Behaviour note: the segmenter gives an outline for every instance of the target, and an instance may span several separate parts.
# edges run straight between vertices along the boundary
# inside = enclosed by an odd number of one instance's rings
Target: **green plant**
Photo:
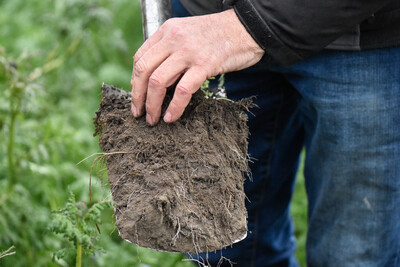
[[[101,98],[100,87],[102,81],[128,89],[132,68],[132,55],[143,41],[142,34],[139,0],[56,0],[22,0],[0,1],[0,55],[1,59],[0,66],[0,251],[6,251],[10,246],[15,245],[16,255],[1,258],[0,266],[69,266],[64,258],[52,260],[56,250],[76,246],[58,234],[45,233],[54,216],[53,211],[65,206],[69,190],[73,192],[77,201],[89,203],[88,187],[91,167],[91,162],[76,163],[88,155],[99,151],[96,140],[91,136],[94,130],[91,122]],[[107,252],[82,257],[82,266],[161,266],[174,267],[193,266],[190,262],[184,261],[182,255],[154,251],[138,247],[121,239],[116,231],[112,208],[105,207],[101,214],[101,234],[94,232],[91,237],[99,239],[93,243]],[[109,185],[102,186],[99,178],[94,175],[92,190],[93,204],[109,197]],[[75,247],[71,251],[70,266],[76,259]],[[11,89],[16,80],[23,83],[18,90]]]
[[[210,88],[210,80],[216,79],[214,78],[216,77],[212,77],[208,79],[204,81],[205,82],[201,85],[200,90],[204,93],[204,97],[207,99],[212,98],[214,94],[210,89],[209,86]]]
[[[21,115],[23,101],[27,99],[27,94],[33,94],[35,91],[40,89],[40,86],[34,82],[43,75],[57,68],[61,63],[59,58],[53,59],[47,62],[41,67],[32,68],[30,60],[32,59],[30,55],[25,52],[16,59],[8,58],[4,48],[0,46],[0,83],[4,96],[3,100],[8,101],[8,109],[3,110],[6,117],[8,115],[8,132],[7,149],[9,190],[11,190],[14,184],[18,183],[18,176],[16,172],[17,167],[15,160],[16,156],[15,149],[15,130],[18,116]],[[1,121],[3,121],[2,126],[7,118],[2,117]]]
[[[215,86],[217,87],[215,88],[210,88],[210,83],[211,85],[212,80],[215,80],[215,77],[212,77],[208,79],[201,85],[200,89],[204,94],[206,99],[212,98],[221,99],[219,93],[224,92],[225,94],[225,86],[224,88],[225,80],[225,74],[221,74],[218,79],[218,83],[216,86],[213,82],[213,87]],[[223,97],[223,99],[227,100],[226,97]]]
[[[221,74],[218,79],[218,88],[223,88],[225,84],[225,74]]]
[[[7,144],[8,176],[10,191],[12,187],[16,182],[17,177],[15,173],[14,146],[15,133],[15,129],[16,119],[20,112],[22,100],[26,87],[26,77],[20,74],[18,70],[18,65],[20,64],[20,60],[11,60],[7,58],[5,53],[5,49],[0,47],[1,54],[0,55],[0,84],[2,85],[2,89],[3,93],[9,104],[7,112],[9,123]],[[3,117],[3,120],[7,119]]]
[[[306,250],[305,246],[307,230],[308,227],[307,222],[307,199],[305,187],[305,181],[303,173],[304,169],[305,151],[302,151],[299,169],[297,176],[296,182],[296,186],[291,207],[291,214],[293,218],[295,225],[295,233],[297,240],[297,249],[296,254],[298,261],[299,259],[300,266],[306,266]]]
[[[61,235],[64,240],[68,241],[63,248],[54,253],[54,257],[66,260],[71,262],[71,256],[75,255],[75,263],[76,267],[82,267],[82,256],[85,254],[94,254],[95,252],[102,251],[102,248],[96,244],[97,239],[96,232],[99,229],[97,224],[101,223],[101,213],[105,208],[109,208],[112,206],[111,201],[103,201],[88,207],[86,203],[82,202],[76,202],[75,196],[70,190],[68,200],[64,208],[59,209],[53,212],[52,219],[49,226],[49,231]]]
[[[0,252],[0,259],[4,257],[14,255],[16,252],[12,250],[15,249],[15,248],[16,247],[12,246],[6,250],[2,252]]]

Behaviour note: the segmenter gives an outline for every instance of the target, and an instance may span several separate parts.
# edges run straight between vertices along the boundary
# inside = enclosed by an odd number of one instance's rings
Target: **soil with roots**
[[[158,250],[189,253],[210,252],[227,246],[244,238],[247,233],[247,213],[245,207],[245,196],[243,188],[244,178],[248,171],[247,156],[248,135],[247,116],[243,110],[250,105],[248,100],[237,103],[224,99],[206,99],[201,91],[195,94],[183,115],[177,122],[170,124],[161,122],[152,127],[146,124],[144,117],[136,119],[131,115],[130,93],[104,84],[102,88],[103,97],[95,119],[96,135],[100,133],[99,144],[106,158],[108,177],[112,192],[117,226],[121,237],[126,240],[144,247]],[[163,112],[171,97],[168,93],[163,108]]]

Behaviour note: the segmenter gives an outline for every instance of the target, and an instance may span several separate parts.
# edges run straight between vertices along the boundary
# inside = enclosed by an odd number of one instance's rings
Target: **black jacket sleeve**
[[[392,1],[390,0],[224,0],[225,4],[229,4],[233,6],[238,17],[255,40],[265,51],[269,56],[282,66],[289,66],[319,51],[361,22]]]

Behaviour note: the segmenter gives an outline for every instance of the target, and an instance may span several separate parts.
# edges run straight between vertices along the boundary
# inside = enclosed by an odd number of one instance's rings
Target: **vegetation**
[[[79,165],[75,164],[91,154],[99,151],[96,139],[92,137],[93,130],[92,119],[100,101],[100,84],[104,82],[128,89],[133,54],[142,42],[140,8],[139,1],[123,0],[118,1],[106,0],[0,0],[0,266],[193,266],[179,254],[156,252],[129,244],[119,237],[115,227],[108,186],[101,176],[104,166],[99,166],[93,171],[92,202],[89,198],[89,180],[92,162],[88,159]],[[300,195],[293,206],[296,221],[304,218],[304,195]],[[305,229],[302,225],[298,233],[303,237]]]
[[[300,164],[296,182],[296,186],[291,207],[291,212],[293,219],[295,223],[295,233],[297,240],[297,248],[296,255],[299,262],[301,266],[306,266],[305,244],[306,240],[307,226],[307,198],[305,188],[305,183],[303,174],[304,168],[304,160],[305,154],[303,151],[302,159]]]

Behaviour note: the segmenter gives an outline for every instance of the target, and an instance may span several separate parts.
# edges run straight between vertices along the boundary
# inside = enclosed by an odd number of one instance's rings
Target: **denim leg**
[[[302,95],[301,109],[306,133],[306,159],[305,172],[307,192],[309,199],[309,230],[307,242],[307,258],[308,266],[366,266],[400,266],[400,47],[395,48],[356,52],[325,51],[288,69],[281,69]]]
[[[303,145],[303,127],[299,119],[297,106],[299,95],[281,74],[269,72],[259,65],[243,71],[226,74],[225,78],[228,97],[235,100],[254,95],[258,97],[254,101],[259,107],[251,110],[254,115],[249,114],[249,126],[251,135],[249,141],[249,153],[253,159],[250,164],[252,175],[252,181],[248,180],[245,183],[245,191],[249,200],[246,204],[248,212],[248,225],[249,231],[246,239],[230,247],[217,252],[208,254],[208,260],[211,266],[216,266],[222,255],[236,264],[235,266],[284,266],[298,266],[294,255],[295,247],[294,229],[289,213],[289,204],[293,191],[293,187],[300,150]],[[201,253],[200,257],[206,259],[207,255]],[[221,266],[230,266],[227,261]]]
[[[253,159],[250,165],[253,179],[245,181],[245,192],[249,200],[246,204],[248,212],[248,225],[249,231],[246,239],[223,250],[206,254],[191,255],[193,258],[209,262],[211,266],[217,266],[222,256],[237,264],[234,266],[252,267],[264,266],[287,267],[293,267],[298,265],[294,255],[295,243],[293,224],[289,214],[289,204],[293,191],[294,179],[298,163],[299,154],[303,144],[303,128],[298,115],[298,107],[299,95],[280,73],[269,72],[264,66],[258,65],[246,70],[225,74],[225,84],[229,98],[237,100],[245,97],[256,96],[255,102],[259,107],[251,110],[254,115],[249,114],[249,126],[251,135],[249,141],[249,154]],[[190,15],[177,0],[172,0],[173,15],[180,17]],[[221,266],[231,266],[226,260]]]

